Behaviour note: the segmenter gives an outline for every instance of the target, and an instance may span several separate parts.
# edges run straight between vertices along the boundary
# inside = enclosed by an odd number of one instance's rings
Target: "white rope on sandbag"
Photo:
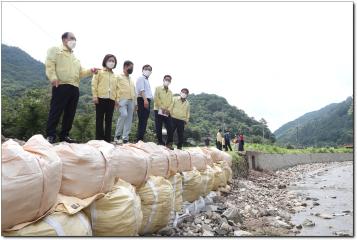
[[[154,197],[154,202],[152,206],[151,214],[150,215],[147,223],[144,228],[144,234],[147,233],[148,229],[150,226],[152,222],[152,220],[155,214],[156,214],[158,202],[158,193],[155,188],[155,183],[151,181],[151,179],[150,178],[147,182],[149,186],[153,193]]]
[[[50,225],[55,231],[58,237],[59,236],[66,236],[66,235],[60,223],[53,218],[54,217],[48,216],[44,218],[43,221]]]
[[[92,236],[93,234],[92,235],[92,230],[90,225],[88,221],[85,216],[84,216],[82,212],[78,212],[76,215],[79,219],[82,224],[90,235]]]
[[[173,192],[173,205],[172,209],[174,209],[171,211],[175,212],[176,195],[176,191],[177,177],[175,173],[174,177]]]
[[[93,201],[93,202],[90,206],[91,223],[93,231],[95,228],[95,221],[97,217],[96,207],[95,205],[95,201]]]

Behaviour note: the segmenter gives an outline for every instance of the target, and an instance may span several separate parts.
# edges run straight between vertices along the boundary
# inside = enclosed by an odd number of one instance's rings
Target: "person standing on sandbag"
[[[96,68],[88,69],[83,69],[78,59],[74,56],[73,51],[76,45],[76,39],[73,33],[67,32],[62,35],[62,46],[58,47],[53,47],[48,50],[45,65],[46,71],[46,75],[52,85],[52,93],[46,131],[47,139],[50,143],[55,143],[56,137],[56,128],[63,112],[62,127],[60,135],[60,141],[65,141],[71,143],[78,142],[68,136],[73,123],[79,98],[79,83],[81,78],[89,77],[99,70]]]
[[[137,97],[135,91],[135,85],[133,81],[130,76],[133,72],[134,63],[128,60],[123,63],[123,74],[118,75],[119,90],[118,88],[119,104],[119,108],[120,116],[117,121],[115,133],[115,137],[114,139],[116,144],[128,143],[129,139],[129,135],[131,130],[134,110],[137,110]]]
[[[151,75],[152,71],[152,67],[149,65],[144,65],[142,69],[142,76],[140,76],[137,80],[136,84],[137,98],[138,110],[137,112],[139,121],[138,122],[137,138],[137,142],[141,140],[142,141],[144,140],[144,136],[146,131],[147,123],[148,119],[150,115],[150,104],[153,97],[149,81],[149,76]]]
[[[118,91],[119,87],[118,80],[113,71],[117,64],[117,60],[115,56],[111,54],[107,54],[104,58],[102,63],[103,69],[98,72],[98,74],[94,75],[92,79],[92,87],[93,103],[95,104],[96,112],[96,140],[104,140],[110,143],[111,141],[112,119],[114,110],[114,107],[118,107]],[[105,128],[103,128],[103,122],[105,118]]]
[[[170,112],[172,119],[172,130],[171,139],[168,139],[168,142],[173,142],[173,135],[176,130],[177,130],[178,140],[177,148],[182,150],[184,131],[185,125],[187,125],[189,121],[190,113],[190,105],[187,99],[189,92],[188,88],[183,88],[181,91],[180,96],[174,98],[172,103],[170,107]]]
[[[172,147],[172,142],[169,142],[170,139],[173,139],[171,135],[172,135],[172,126],[170,113],[169,109],[171,105],[173,100],[173,96],[172,92],[169,88],[172,78],[170,75],[165,75],[163,81],[163,86],[158,86],[155,90],[154,103],[155,123],[157,140],[159,145],[165,145],[169,148],[173,150]],[[163,142],[162,135],[162,130],[163,122],[167,131],[167,139],[166,143]]]

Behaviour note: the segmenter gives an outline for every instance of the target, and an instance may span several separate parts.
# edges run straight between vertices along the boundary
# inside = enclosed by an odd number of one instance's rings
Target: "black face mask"
[[[133,68],[129,68],[128,70],[127,68],[127,73],[130,74],[132,74],[133,70]]]

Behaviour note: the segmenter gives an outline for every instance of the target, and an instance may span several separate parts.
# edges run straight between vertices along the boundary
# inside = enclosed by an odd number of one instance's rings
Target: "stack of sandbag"
[[[182,182],[182,177],[180,173],[178,173],[173,176],[172,176],[168,179],[170,182],[173,188],[174,199],[173,210],[177,212],[181,211],[183,199],[182,198],[183,189]]]
[[[83,210],[90,219],[94,236],[137,236],[143,220],[143,214],[142,214],[140,197],[136,194],[135,189],[132,185],[120,179],[119,179],[114,186],[111,192],[106,193],[105,196],[91,203],[91,205]]]
[[[205,154],[199,151],[194,151],[190,149],[189,152],[191,156],[192,168],[194,168],[199,171],[202,171],[206,169],[207,165],[207,159]]]
[[[151,170],[150,175],[155,176],[161,176],[167,178],[171,175],[170,167],[171,165],[171,159],[166,155],[153,143],[151,144],[140,141],[141,142],[139,142],[135,144],[127,144],[127,147],[128,146],[135,150],[139,150],[143,152],[140,154],[146,155],[150,157],[150,168]]]
[[[226,161],[222,161],[217,164],[219,166],[220,166],[223,171],[225,176],[225,180],[227,183],[231,183],[232,181],[232,169],[230,167],[228,162]]]
[[[207,150],[204,149],[206,148],[198,147],[193,147],[195,148],[190,148],[190,152],[198,152],[204,154],[205,158],[205,160],[206,164],[212,167],[213,165],[213,161],[211,156],[211,152]]]
[[[178,172],[182,172],[191,171],[192,169],[191,155],[190,154],[188,151],[178,149],[174,149],[172,152],[175,154],[178,162]]]
[[[182,172],[183,182],[182,181],[183,191],[183,201],[193,202],[199,198],[201,194],[203,186],[203,184],[200,172],[198,170],[194,169],[194,170],[186,172]]]
[[[210,154],[213,162],[216,163],[223,160],[223,151],[220,150],[216,148],[212,147],[208,148],[209,147],[202,147],[202,150]]]
[[[226,162],[227,163],[229,167],[232,167],[232,157],[231,155],[227,153],[222,151],[222,160]]]
[[[37,220],[49,213],[56,203],[59,190],[61,185],[62,167],[60,159],[55,152],[52,145],[45,140],[42,135],[35,135],[28,140],[23,147],[13,140],[9,140],[2,144],[2,198],[1,202],[2,208],[2,230],[14,229],[17,230],[29,223]]]
[[[214,172],[214,178],[213,189],[214,191],[218,190],[219,187],[223,187],[227,185],[226,178],[225,174],[221,167],[217,164],[214,164],[214,167],[212,168]]]
[[[209,192],[213,190],[214,183],[215,171],[209,166],[207,166],[207,169],[203,171],[200,171],[200,173],[202,181],[202,189],[201,194],[202,192],[202,196],[206,196]]]
[[[168,162],[168,173],[166,177],[171,176],[172,176],[177,173],[178,167],[178,161],[176,156],[174,152],[164,146],[158,145],[152,142],[148,142],[146,143],[142,141],[140,141],[135,144],[130,144],[129,146],[137,147],[138,148],[150,154],[154,154],[155,153],[161,156],[162,161]],[[162,175],[158,175],[152,174],[156,176],[160,176]],[[164,159],[164,157],[166,157],[166,161]]]
[[[140,235],[148,234],[156,232],[167,225],[170,219],[173,206],[173,199],[174,199],[172,186],[170,182],[162,177],[158,176],[150,176],[146,183],[136,190],[139,195],[141,200],[141,206],[143,214],[143,220],[142,225],[139,232]]]
[[[103,154],[96,148],[87,144],[76,144],[62,143],[54,147],[63,164],[62,179],[62,183],[60,191],[63,195],[74,196],[80,198],[87,198],[98,193],[105,193],[111,190],[113,186],[115,177],[113,173],[113,169],[109,160],[105,158]]]
[[[55,212],[50,215],[36,222],[26,226],[19,230],[7,232],[3,232],[3,236],[92,236],[92,230],[87,216],[81,212],[73,215],[69,215],[65,213]]]
[[[151,159],[149,155],[143,151],[139,149],[130,147],[126,144],[122,146],[115,146],[104,141],[93,140],[86,143],[94,147],[95,147],[102,152],[106,159],[111,163],[113,175],[116,177],[136,186],[140,186],[144,183],[151,174]]]

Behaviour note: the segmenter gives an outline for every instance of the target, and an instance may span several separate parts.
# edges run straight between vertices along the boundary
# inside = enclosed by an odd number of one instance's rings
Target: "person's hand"
[[[149,107],[149,103],[147,99],[145,100],[144,101],[144,108],[148,109]]]
[[[138,111],[138,106],[136,104],[135,107],[134,111]]]
[[[187,126],[188,125],[188,121],[185,121],[185,125]]]
[[[98,104],[99,100],[98,101],[98,97],[93,97],[93,102],[94,104]]]
[[[120,108],[121,107],[118,101],[115,101],[115,108],[116,110]]]
[[[93,74],[97,74],[97,73],[99,69],[97,68],[92,68],[90,69],[92,73]]]
[[[52,86],[53,86],[57,88],[59,84],[59,80],[55,79],[57,80],[52,80],[51,82]]]

